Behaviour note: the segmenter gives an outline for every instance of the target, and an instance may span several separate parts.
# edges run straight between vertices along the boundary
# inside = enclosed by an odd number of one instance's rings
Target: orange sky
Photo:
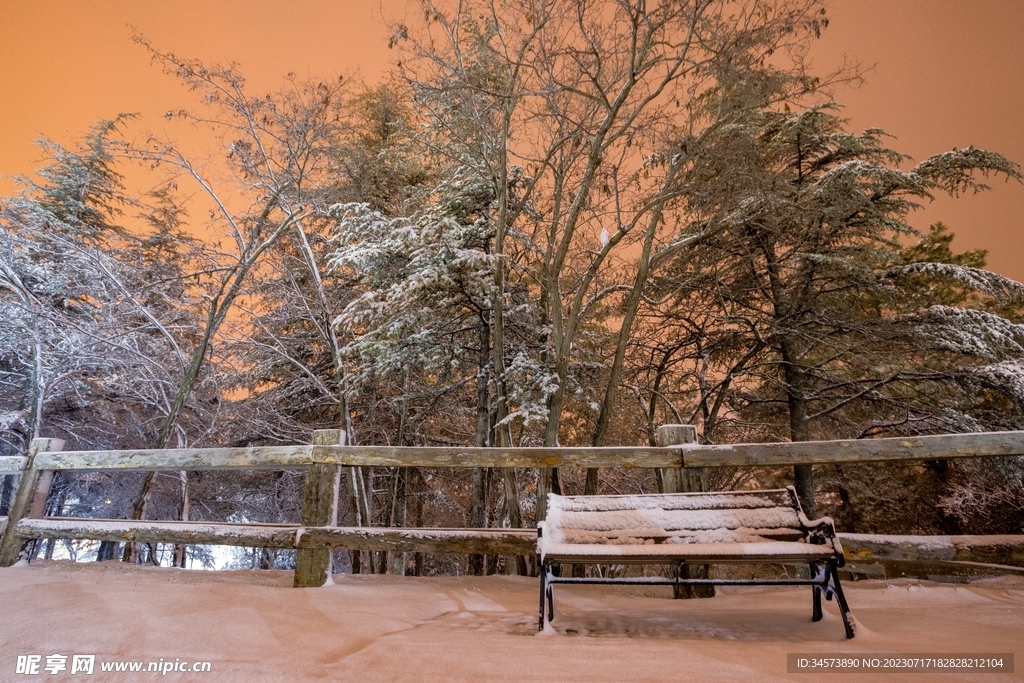
[[[304,0],[286,3],[275,0],[237,0],[154,2],[103,0],[72,2],[49,0],[0,0],[0,175],[30,173],[40,157],[32,142],[43,135],[67,142],[97,120],[125,112],[141,112],[141,126],[159,133],[166,129],[162,113],[191,104],[188,93],[150,64],[147,54],[128,39],[133,25],[159,48],[201,59],[238,62],[255,91],[275,89],[286,72],[327,77],[359,71],[368,82],[379,78],[393,58],[380,17],[415,11],[405,0]],[[1024,0],[841,0],[830,5],[831,25],[813,51],[822,69],[838,64],[845,54],[874,67],[864,88],[837,92],[855,129],[878,125],[899,137],[894,146],[920,160],[930,154],[970,144],[1002,152],[1020,164],[1024,157]],[[1024,185],[997,181],[994,192],[953,201],[938,200],[912,221],[920,228],[941,219],[957,233],[956,249],[988,248],[991,269],[1024,281]],[[0,178],[0,193],[11,193],[12,183]]]

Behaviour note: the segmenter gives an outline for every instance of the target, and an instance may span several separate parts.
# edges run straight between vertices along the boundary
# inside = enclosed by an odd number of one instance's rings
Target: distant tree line
[[[466,0],[456,6],[422,1],[417,24],[391,26],[399,67],[382,85],[290,78],[277,93],[252,95],[238,69],[184,59],[135,38],[198,99],[194,108],[167,113],[212,132],[211,161],[202,164],[126,115],[99,123],[74,145],[41,142],[47,162],[14,196],[0,198],[0,452],[22,454],[34,436],[59,436],[75,450],[309,443],[313,429],[343,428],[350,444],[518,446],[654,444],[657,424],[695,423],[702,443],[815,440],[1024,429],[1024,285],[986,270],[984,251],[956,253],[951,230],[939,222],[923,234],[907,223],[911,212],[933,197],[985,191],[987,179],[1022,181],[1019,165],[996,153],[967,147],[913,162],[879,129],[851,133],[831,90],[861,77],[855,67],[814,75],[805,53],[829,22],[817,0],[689,1],[648,5],[640,0]],[[983,461],[704,472],[688,485],[707,490],[794,483],[808,512],[834,515],[840,530],[893,533],[1021,533],[1024,523],[1024,462],[1017,457]],[[546,494],[657,491],[655,475],[620,471],[372,469],[355,469],[345,483],[345,524],[404,526],[529,526],[544,513]],[[59,475],[48,512],[76,516],[277,522],[298,520],[302,472]],[[339,552],[339,567],[374,572],[500,571],[502,558],[395,557]],[[213,561],[205,549],[120,547],[104,542],[95,557],[141,562]],[[257,548],[238,558],[245,567],[288,566],[289,553]],[[126,190],[128,168],[153,179],[149,193]],[[8,476],[0,489],[0,515],[8,507],[15,482]]]

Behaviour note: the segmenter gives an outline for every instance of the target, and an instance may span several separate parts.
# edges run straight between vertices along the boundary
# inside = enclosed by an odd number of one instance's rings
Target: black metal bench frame
[[[747,560],[723,560],[715,556],[654,559],[646,558],[633,564],[663,564],[671,567],[671,577],[562,577],[560,572],[562,561],[548,557],[539,558],[540,576],[540,602],[538,631],[554,618],[553,584],[568,584],[664,585],[673,587],[677,596],[681,587],[689,585],[723,585],[812,586],[812,621],[817,622],[823,618],[821,599],[823,594],[828,601],[835,598],[843,621],[847,639],[855,636],[855,625],[838,576],[838,569],[844,565],[845,559],[837,539],[833,523],[828,519],[808,521],[801,510],[795,490],[790,485],[789,490],[807,543],[814,545],[832,545],[836,550],[833,558],[808,560],[799,556],[780,556],[774,560],[755,559]],[[737,579],[689,578],[688,565],[724,563],[762,562],[766,561],[785,562],[786,564],[806,562],[810,570],[810,579]],[[593,556],[573,555],[571,561],[565,560],[567,564],[621,564],[622,560],[611,562],[608,556]],[[544,526],[538,524],[538,554]]]

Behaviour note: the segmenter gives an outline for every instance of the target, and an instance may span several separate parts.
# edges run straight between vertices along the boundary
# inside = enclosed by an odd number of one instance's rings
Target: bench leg
[[[539,612],[538,631],[543,631],[545,623],[545,612],[547,592],[546,587],[547,569],[547,565],[542,565],[540,569],[540,599]]]
[[[549,580],[546,585],[547,599],[547,604],[548,608],[547,613],[547,621],[550,623],[554,618],[553,585]]]
[[[823,617],[821,601],[821,595],[822,591],[820,585],[816,584],[812,586],[812,622],[820,621]],[[825,573],[818,565],[812,563],[810,566],[810,574],[812,579],[824,581]]]
[[[550,623],[554,619],[553,588],[550,579],[554,574],[551,564],[546,563],[541,567],[540,576],[540,594],[539,615],[538,630],[543,631],[546,623]]]
[[[839,607],[844,624],[847,639],[852,639],[855,635],[855,625],[843,592],[838,575],[837,563],[833,561],[828,563],[828,569],[830,576],[829,586],[835,595],[838,608]]]

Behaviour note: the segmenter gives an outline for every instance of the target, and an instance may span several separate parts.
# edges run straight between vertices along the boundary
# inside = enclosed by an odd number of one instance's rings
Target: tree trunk
[[[190,501],[187,472],[181,470],[179,473],[182,489],[181,508],[179,517],[182,522],[189,521],[190,517]],[[186,550],[187,546],[184,544],[175,544],[173,558],[173,566],[182,568],[186,568]]]
[[[518,487],[514,468],[503,468],[502,472],[505,500],[508,507],[509,523],[512,528],[523,528],[523,522],[518,495]],[[516,570],[519,575],[524,576],[531,575],[527,557],[518,554],[515,558]]]
[[[471,476],[470,524],[471,528],[484,528],[487,522],[486,518],[485,497],[486,499],[485,468],[473,468]],[[468,561],[468,573],[475,575],[483,575],[484,565],[484,555],[470,555]]]
[[[939,486],[940,494],[947,493],[951,483],[953,472],[954,463],[947,460],[924,461],[925,467],[933,474]],[[939,523],[943,534],[950,535],[959,535],[965,532],[959,519],[939,508]]]
[[[782,331],[778,336],[778,350],[781,358],[786,387],[789,418],[790,442],[809,441],[809,432],[805,370],[800,364],[800,355],[791,337]],[[772,295],[773,323],[785,329],[800,324],[791,318],[793,306],[789,300],[774,244],[769,242],[760,245],[765,258],[766,270]],[[813,465],[794,465],[794,485],[803,511],[807,517],[813,518],[815,514],[815,498]]]
[[[405,470],[401,468],[396,468],[395,483],[395,488],[393,498],[393,526],[398,527],[404,527],[406,522],[407,503],[406,498],[406,481],[407,475]],[[405,575],[405,567],[406,553],[397,551],[392,554],[391,563],[391,572],[400,575]]]
[[[33,362],[28,395],[30,413],[29,422],[31,439],[40,438],[40,432],[43,415],[43,402],[45,393],[42,386],[43,376],[42,356],[39,344],[37,342],[32,345]],[[33,321],[33,333],[35,333],[35,321]]]
[[[786,369],[786,373],[788,395],[787,399],[790,421],[790,437],[793,442],[809,441],[809,428],[807,416],[807,405],[804,396],[804,379],[800,370],[792,363],[786,362],[785,356],[783,360]],[[812,465],[794,465],[794,485],[805,515],[809,518],[813,519],[816,513],[814,475]]]
[[[96,561],[101,562],[116,559],[118,553],[119,543],[115,541],[101,541],[97,554]]]
[[[843,527],[846,533],[858,533],[861,527],[861,516],[860,511],[855,504],[847,485],[847,480],[842,468],[836,465],[836,471],[839,481],[838,489],[843,509],[845,520]]]
[[[488,445],[490,430],[489,379],[490,353],[490,327],[485,316],[481,316],[479,331],[479,353],[478,362],[475,446],[484,448]],[[484,468],[474,468],[471,475],[469,522],[471,528],[482,528],[487,526],[486,509],[487,488],[486,484],[487,474]],[[483,575],[484,568],[484,555],[470,555],[468,562],[469,573],[473,575]]]
[[[596,447],[603,446],[609,428],[624,364],[625,356],[632,329],[642,298],[643,291],[650,273],[654,237],[661,222],[666,193],[672,187],[679,164],[677,160],[671,163],[661,186],[661,198],[653,209],[648,220],[642,248],[633,285],[627,298],[621,326],[617,337],[615,353],[599,416],[592,440],[592,445]],[[596,495],[599,484],[599,472],[597,468],[590,468],[587,472],[585,488],[585,495]]]
[[[373,526],[373,517],[375,513],[375,495],[376,468],[372,467],[360,468],[363,474],[361,479],[362,491],[362,497],[365,507],[366,526]],[[382,551],[367,551],[369,573],[384,574],[386,569],[386,553]]]
[[[492,360],[492,370],[495,386],[495,417],[493,431],[490,441],[500,447],[507,447],[511,445],[510,427],[503,422],[508,415],[507,390],[505,378],[504,341],[504,295],[506,263],[504,257],[505,239],[509,222],[507,141],[509,134],[510,109],[506,109],[502,118],[502,143],[499,149],[497,193],[498,215],[495,232],[494,251],[497,261],[495,269],[495,287],[492,308],[491,334],[493,341],[491,350]],[[514,470],[506,467],[503,473],[504,490],[509,511],[510,524],[515,528],[522,528],[522,516]],[[517,567],[521,575],[526,574],[526,562],[524,557],[517,557]]]
[[[0,484],[0,516],[7,516],[14,493],[14,475],[2,476],[2,484]]]
[[[413,527],[418,528],[422,527],[423,521],[423,508],[422,493],[424,487],[422,473],[419,468],[409,468],[408,472],[409,478],[409,484],[413,494],[412,508],[413,522]],[[413,574],[418,577],[422,576],[423,568],[423,553],[419,552],[415,552],[413,558]]]
[[[564,386],[568,373],[568,357],[561,354],[556,364],[556,374],[558,385],[548,402],[548,419],[545,431],[544,447],[559,447],[559,439],[560,421],[564,396]],[[546,517],[547,505],[547,497],[550,492],[559,496],[562,492],[557,468],[544,468],[539,471],[537,489],[536,516],[537,522],[543,521]]]
[[[386,515],[386,526],[393,527],[403,527],[405,523],[406,512],[405,479],[403,468],[395,467],[390,474],[387,491],[387,498],[385,507]],[[405,553],[400,551],[384,551],[381,555],[380,573],[393,573],[404,574]]]
[[[58,494],[52,502],[48,504],[46,514],[49,516],[62,517],[63,515],[67,491],[67,484],[62,480],[58,485]],[[44,558],[48,560],[52,559],[53,554],[56,542],[56,539],[50,538],[47,543],[44,554]]]

